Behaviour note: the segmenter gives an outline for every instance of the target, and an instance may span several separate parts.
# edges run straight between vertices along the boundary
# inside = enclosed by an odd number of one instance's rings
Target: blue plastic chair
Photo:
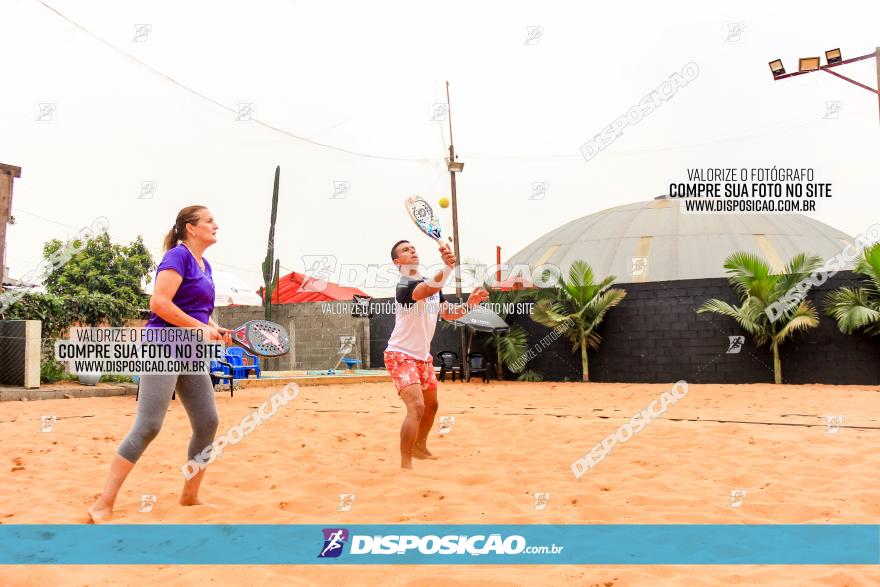
[[[241,379],[245,379],[249,378],[249,373],[253,371],[257,379],[261,379],[261,371],[258,359],[255,355],[248,353],[243,349],[238,347],[231,347],[226,350],[226,359],[232,366],[233,372],[236,378]]]
[[[344,358],[340,361],[345,364],[348,370],[352,370],[356,366],[361,364],[361,360],[357,359],[349,358]]]

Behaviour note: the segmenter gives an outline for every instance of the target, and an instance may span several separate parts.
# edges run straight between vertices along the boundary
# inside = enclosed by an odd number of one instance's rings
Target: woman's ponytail
[[[164,251],[172,250],[181,241],[185,240],[187,224],[197,224],[199,219],[198,215],[201,210],[205,209],[205,206],[197,205],[192,205],[184,208],[180,210],[176,218],[175,223],[171,230],[165,235],[163,243]]]

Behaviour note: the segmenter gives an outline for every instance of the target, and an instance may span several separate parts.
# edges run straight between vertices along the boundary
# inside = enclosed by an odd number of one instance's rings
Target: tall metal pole
[[[14,180],[20,177],[20,167],[4,164],[0,164],[0,291],[3,291],[3,282],[5,267],[5,252],[7,224],[11,215],[12,197]]]
[[[451,188],[451,199],[453,226],[453,232],[454,250],[456,265],[454,271],[456,295],[460,302],[463,296],[461,286],[461,268],[460,245],[458,227],[457,202],[456,181],[456,172],[450,168]],[[450,141],[449,150],[449,163],[455,162],[455,154],[453,141],[452,128],[451,104],[449,90],[449,82],[446,80],[447,106],[447,114],[449,126]],[[463,372],[464,379],[467,380],[469,376],[469,366],[467,358],[467,345],[464,326],[460,333],[460,342]]]
[[[880,47],[877,47],[875,54],[875,62],[877,74],[877,78],[878,92],[880,92]],[[880,108],[880,93],[878,93],[878,108]]]

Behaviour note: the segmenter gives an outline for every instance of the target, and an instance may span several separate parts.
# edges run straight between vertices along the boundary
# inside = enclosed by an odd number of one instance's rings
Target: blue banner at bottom
[[[0,525],[0,564],[31,565],[54,564],[436,564],[634,564],[671,565],[718,564],[796,564],[801,565],[880,564],[880,525],[353,525],[168,525]]]

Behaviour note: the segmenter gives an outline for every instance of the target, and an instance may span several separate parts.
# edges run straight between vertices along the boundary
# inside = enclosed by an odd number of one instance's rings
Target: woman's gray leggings
[[[135,463],[158,434],[176,387],[177,395],[188,415],[193,432],[188,449],[188,458],[192,459],[213,442],[219,422],[214,396],[215,392],[209,374],[143,374],[140,379],[136,420],[133,427],[118,448],[117,453],[130,462]]]

